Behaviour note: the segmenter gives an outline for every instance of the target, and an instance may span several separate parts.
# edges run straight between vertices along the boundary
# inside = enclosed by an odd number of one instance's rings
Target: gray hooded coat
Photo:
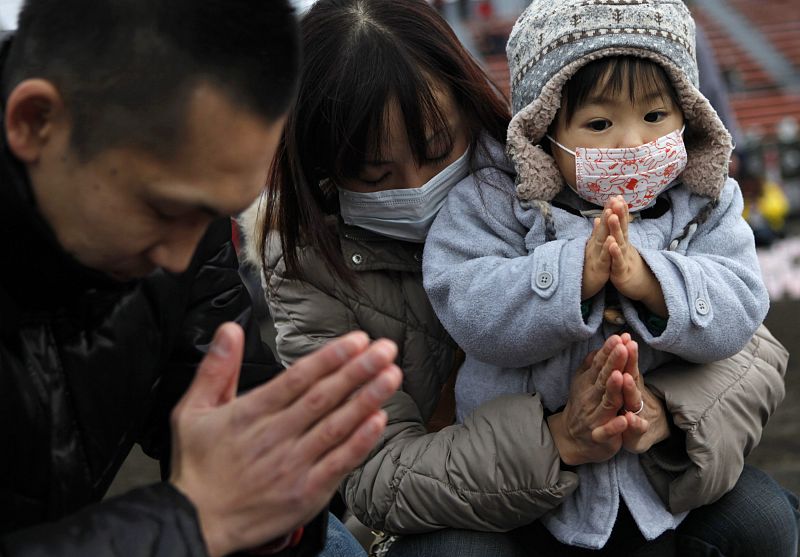
[[[425,287],[439,318],[467,355],[456,385],[457,418],[461,421],[482,404],[500,395],[535,391],[551,412],[566,404],[572,374],[590,351],[598,349],[607,337],[620,331],[620,326],[604,323],[605,291],[596,295],[585,318],[581,311],[581,285],[585,245],[592,229],[592,219],[582,215],[580,201],[570,190],[561,191],[551,210],[557,238],[546,242],[545,223],[539,206],[517,198],[514,177],[500,145],[487,139],[489,155],[482,171],[460,182],[449,195],[427,238],[424,260]],[[693,362],[710,362],[732,356],[743,348],[764,319],[770,303],[760,275],[752,233],[741,216],[742,200],[737,184],[729,179],[708,219],[674,246],[672,242],[709,200],[678,184],[660,196],[666,207],[649,218],[645,215],[629,224],[629,237],[661,284],[669,314],[666,329],[656,336],[649,329],[639,308],[624,296],[619,297],[629,330],[640,345],[639,367],[644,373],[677,356]],[[603,547],[612,531],[622,496],[646,539],[654,539],[665,530],[676,527],[686,515],[669,513],[647,481],[637,456],[622,450],[611,461],[578,467],[582,488],[542,520],[561,542],[596,548]]]

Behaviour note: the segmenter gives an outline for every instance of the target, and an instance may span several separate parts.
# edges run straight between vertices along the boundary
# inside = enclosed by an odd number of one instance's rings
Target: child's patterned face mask
[[[576,182],[574,190],[581,198],[602,207],[614,196],[622,195],[632,212],[640,211],[654,204],[658,196],[671,186],[687,165],[687,155],[682,136],[685,126],[649,143],[637,147],[623,148],[577,148],[573,152],[548,135],[548,139],[560,148],[574,156],[576,168]]]

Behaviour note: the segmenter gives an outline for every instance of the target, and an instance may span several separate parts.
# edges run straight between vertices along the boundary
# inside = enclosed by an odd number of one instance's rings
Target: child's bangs
[[[591,62],[579,70],[566,84],[563,91],[566,122],[569,123],[575,112],[593,98],[611,95],[616,96],[626,92],[631,102],[653,95],[658,95],[665,101],[670,100],[679,107],[679,100],[672,84],[663,68],[655,62],[641,58],[629,56],[621,56],[601,59]]]

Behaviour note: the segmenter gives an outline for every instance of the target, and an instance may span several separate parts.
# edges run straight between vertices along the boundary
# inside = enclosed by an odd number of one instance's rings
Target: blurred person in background
[[[759,164],[750,156],[743,154],[740,158],[738,178],[744,200],[744,208],[743,215],[753,230],[757,246],[766,247],[785,235],[786,219],[789,213],[789,201],[781,186],[776,182],[768,178]]]

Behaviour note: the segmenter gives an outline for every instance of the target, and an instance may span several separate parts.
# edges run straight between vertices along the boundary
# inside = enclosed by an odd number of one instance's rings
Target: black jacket
[[[80,265],[59,247],[51,230],[38,215],[24,168],[2,147],[0,155],[0,375],[0,555],[91,555],[182,556],[206,554],[192,504],[168,483],[147,487],[110,501],[99,503],[134,443],[140,442],[148,454],[157,458],[169,456],[168,415],[187,386],[218,324],[234,319],[245,327],[248,338],[241,385],[244,389],[267,380],[281,368],[259,340],[258,329],[250,319],[250,299],[239,278],[237,258],[230,239],[230,222],[226,218],[212,225],[200,245],[188,271],[176,276],[159,270],[142,281],[120,285]],[[306,531],[301,546],[291,553],[314,554],[323,539],[326,515],[322,514]]]

